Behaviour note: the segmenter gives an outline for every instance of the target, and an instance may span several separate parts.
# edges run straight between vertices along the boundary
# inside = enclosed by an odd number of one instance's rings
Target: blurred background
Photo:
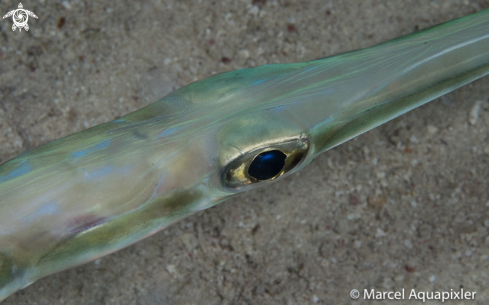
[[[352,289],[443,291],[463,289],[477,292],[474,304],[488,304],[489,225],[489,78],[485,77],[325,153],[300,172],[268,187],[242,194],[220,205],[192,216],[137,244],[91,263],[42,279],[5,300],[4,304],[362,304],[348,296]],[[394,0],[330,1],[267,0],[204,1],[192,0],[70,1],[29,0],[21,2],[25,8],[35,13],[40,19],[29,18],[29,32],[12,32],[12,18],[0,20],[0,164],[23,151],[116,118],[143,107],[181,86],[222,72],[268,64],[306,61],[369,46],[443,22],[489,8],[489,1],[450,0],[416,1]],[[1,0],[0,16],[18,7],[18,1]],[[470,111],[481,100],[476,124],[469,123]]]

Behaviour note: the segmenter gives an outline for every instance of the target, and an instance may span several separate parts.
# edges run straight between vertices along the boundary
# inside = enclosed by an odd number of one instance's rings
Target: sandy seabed
[[[477,292],[474,300],[464,300],[465,304],[487,304],[489,300],[489,78],[485,77],[360,136],[323,154],[300,172],[270,186],[245,193],[215,207],[192,216],[141,242],[91,263],[44,278],[8,298],[3,304],[379,304],[378,300],[351,300],[351,289],[446,291],[463,289]],[[0,164],[28,149],[118,117],[143,107],[179,87],[217,73],[272,63],[287,63],[314,59],[369,46],[489,7],[489,1],[388,1],[382,0],[344,1],[247,0],[237,1],[31,1],[23,2],[24,7],[38,14],[39,20],[29,19],[30,31],[13,32],[11,19],[0,22]],[[18,7],[18,1],[0,1],[0,15]],[[469,123],[470,112],[476,101],[482,101],[475,125]],[[413,303],[399,299],[395,304]]]

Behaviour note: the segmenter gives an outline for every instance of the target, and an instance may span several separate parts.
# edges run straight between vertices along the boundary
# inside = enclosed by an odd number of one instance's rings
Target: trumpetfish
[[[0,300],[46,276],[97,259],[143,239],[196,212],[213,206],[241,192],[270,184],[300,170],[321,153],[400,115],[489,73],[489,9],[404,36],[367,48],[307,62],[288,64],[274,64],[224,73],[192,83],[173,92],[153,104],[125,116],[27,151],[0,166]]]

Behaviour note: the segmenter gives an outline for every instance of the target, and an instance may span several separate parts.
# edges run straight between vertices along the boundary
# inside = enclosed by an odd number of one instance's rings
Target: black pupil
[[[268,180],[274,177],[279,174],[282,170],[285,164],[286,155],[282,152],[278,150],[269,151],[263,152],[257,155],[250,165],[248,169],[248,174],[252,177],[258,180]]]

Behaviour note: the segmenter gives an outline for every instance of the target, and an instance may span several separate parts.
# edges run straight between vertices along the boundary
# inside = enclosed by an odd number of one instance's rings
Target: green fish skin
[[[193,83],[170,94],[153,104],[121,118],[66,137],[28,151],[0,166],[0,300],[43,277],[96,259],[132,244],[196,212],[213,206],[240,192],[269,184],[301,169],[319,154],[408,111],[489,73],[489,9],[368,48],[304,63],[268,65],[225,73]],[[285,161],[276,173],[267,179],[258,179],[247,171],[257,156],[270,151],[278,151],[285,155]]]

